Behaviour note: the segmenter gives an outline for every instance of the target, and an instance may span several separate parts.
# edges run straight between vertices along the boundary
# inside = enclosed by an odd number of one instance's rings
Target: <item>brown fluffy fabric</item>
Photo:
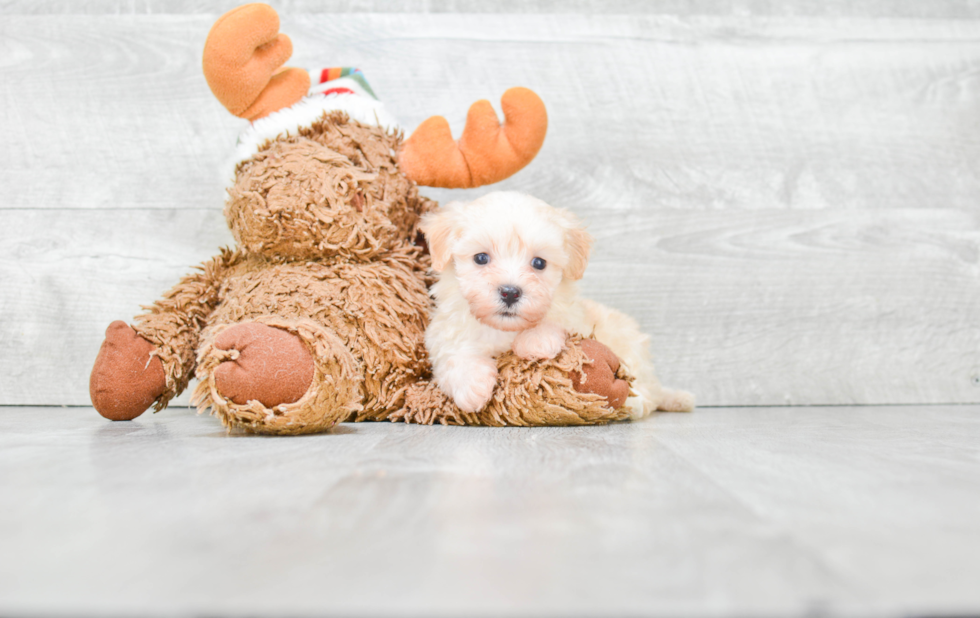
[[[275,263],[253,255],[226,282],[222,289],[222,302],[212,315],[201,339],[210,343],[220,326],[277,318],[286,328],[305,320],[316,326],[308,336],[302,330],[294,331],[308,343],[316,362],[335,362],[338,355],[344,359],[342,365],[351,367],[344,379],[357,381],[350,400],[342,404],[358,420],[379,420],[400,405],[404,387],[417,380],[425,363],[424,332],[427,320],[428,294],[420,270],[427,262],[418,249],[406,245],[374,262],[362,263],[339,260],[327,262]],[[315,346],[334,348],[335,338],[351,356],[333,351],[325,360]],[[198,369],[198,379],[208,379],[207,370]],[[211,405],[210,399],[200,399],[202,409]],[[322,367],[325,376],[332,375]]]
[[[199,267],[200,272],[186,276],[153,305],[144,307],[147,312],[135,317],[134,331],[157,347],[156,355],[162,361],[166,375],[167,390],[155,402],[154,409],[158,411],[166,407],[167,403],[185,389],[193,373],[200,333],[207,323],[211,313],[219,303],[219,288],[230,270],[242,261],[242,253],[223,249],[220,254]]]
[[[499,383],[485,409],[475,413],[461,411],[434,383],[421,381],[409,387],[405,397],[405,406],[389,416],[389,420],[424,424],[503,426],[541,426],[603,424],[628,418],[629,410],[624,407],[613,409],[608,406],[606,398],[599,395],[575,392],[570,375],[574,372],[581,374],[584,366],[591,362],[580,344],[581,337],[573,336],[568,339],[566,349],[554,359],[547,361],[523,360],[509,351],[498,358]]]
[[[201,272],[186,277],[136,320],[138,333],[156,346],[166,373],[167,391],[155,401],[158,410],[184,389],[194,369],[200,382],[193,399],[201,410],[211,408],[227,426],[265,433],[303,433],[323,430],[342,420],[380,420],[402,405],[406,387],[418,380],[425,365],[423,339],[429,304],[426,275],[429,259],[413,242],[419,215],[435,207],[435,203],[419,196],[415,185],[398,173],[394,156],[401,136],[349,121],[343,113],[331,113],[297,136],[280,138],[267,143],[254,158],[240,165],[224,211],[241,248],[223,253],[201,266]],[[257,322],[291,331],[303,341],[315,359],[314,380],[307,394],[298,401],[269,409],[254,400],[242,406],[222,397],[214,383],[213,370],[230,355],[214,346],[215,335],[234,324]]]
[[[284,329],[297,335],[310,347],[310,351],[316,361],[313,382],[306,394],[298,401],[269,408],[256,401],[238,404],[228,400],[217,390],[213,372],[216,366],[230,357],[228,352],[214,347],[214,337],[234,324],[219,325],[212,329],[200,350],[197,375],[200,381],[192,396],[192,401],[201,413],[210,408],[226,427],[243,429],[255,433],[291,435],[319,432],[330,428],[361,410],[363,379],[362,368],[355,357],[340,338],[309,320],[284,319],[273,316],[261,316],[253,318],[257,322]]]
[[[509,353],[500,358],[500,386],[485,411],[465,415],[424,379],[428,368],[423,341],[430,303],[427,289],[429,257],[415,244],[419,216],[437,205],[418,194],[416,185],[399,172],[395,156],[402,136],[350,121],[343,113],[333,112],[294,136],[283,136],[265,144],[254,157],[240,165],[224,211],[240,248],[223,251],[173,288],[136,319],[136,331],[153,345],[166,373],[166,392],[155,401],[158,410],[185,388],[192,373],[200,380],[192,399],[202,412],[209,408],[226,426],[258,433],[295,434],[322,431],[344,420],[399,420],[404,422],[491,425],[560,425],[602,423],[627,418],[625,409],[611,410],[603,397],[575,392],[570,376],[590,361],[575,338],[557,359],[545,362],[524,361]],[[215,368],[235,358],[237,351],[218,348],[214,340],[228,328],[255,322],[293,333],[314,359],[313,378],[307,393],[291,403],[267,406],[254,399],[238,404],[220,392],[215,379]]]
[[[413,237],[418,217],[435,206],[433,202],[418,196],[417,187],[398,171],[394,153],[399,146],[400,136],[348,121],[342,112],[333,112],[296,136],[278,139],[268,144],[251,159],[238,166],[236,183],[230,190],[225,212],[234,236],[244,249],[275,259],[307,259],[313,257],[335,257],[360,261],[371,260]]]

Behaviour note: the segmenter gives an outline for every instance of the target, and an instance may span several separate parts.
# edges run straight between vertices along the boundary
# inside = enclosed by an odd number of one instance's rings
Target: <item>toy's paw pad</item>
[[[103,416],[111,420],[131,420],[143,413],[166,389],[166,378],[162,363],[158,357],[150,355],[156,347],[138,334],[125,322],[115,321],[107,328],[106,336],[93,367],[90,379],[90,396],[94,407]]]
[[[591,360],[591,364],[584,365],[582,373],[572,372],[571,377],[574,389],[581,393],[593,393],[607,398],[610,407],[617,409],[624,405],[629,394],[629,383],[625,380],[615,378],[620,365],[620,360],[608,347],[594,339],[583,339],[580,343],[582,349]]]
[[[224,398],[242,406],[253,399],[270,408],[281,404],[297,402],[307,391],[314,378],[314,362],[309,350],[298,336],[288,331],[257,323],[247,323],[233,326],[221,332],[215,339],[215,348],[231,351],[229,358],[214,369],[215,387]]]

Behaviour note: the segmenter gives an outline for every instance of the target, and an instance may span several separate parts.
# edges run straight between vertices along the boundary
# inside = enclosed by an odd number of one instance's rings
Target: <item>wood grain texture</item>
[[[295,41],[295,65],[360,65],[392,112],[410,129],[431,114],[444,114],[459,134],[468,104],[520,83],[537,89],[550,108],[550,133],[536,162],[495,188],[522,190],[584,215],[600,240],[584,286],[588,294],[635,315],[651,334],[664,381],[693,390],[709,405],[977,402],[980,397],[980,359],[977,197],[980,193],[980,22],[964,19],[973,4],[937,3],[934,15],[902,15],[904,3],[857,3],[868,11],[846,19],[821,17],[815,3],[788,4],[764,17],[720,12],[709,8],[680,15],[351,14],[283,13],[283,28]],[[221,215],[222,183],[218,173],[243,122],[228,115],[211,96],[199,70],[200,49],[215,15],[153,14],[159,3],[39,3],[33,13],[9,1],[0,12],[0,137],[8,147],[0,151],[0,279],[9,291],[2,298],[0,404],[85,404],[89,366],[109,320],[129,317],[229,239]],[[470,198],[485,191],[426,190],[440,201]],[[92,15],[47,14],[69,6]]]
[[[508,86],[532,85],[550,106],[550,134],[534,166],[505,184],[562,203],[702,209],[733,208],[973,208],[980,190],[979,81],[975,68],[980,61],[980,22],[881,20],[667,18],[661,16],[351,15],[340,21],[325,15],[283,16],[283,28],[294,40],[296,65],[360,65],[391,110],[410,129],[432,114],[446,115],[458,132],[470,104],[483,96],[495,101]],[[5,100],[0,138],[18,146],[0,152],[0,179],[6,188],[3,206],[22,208],[213,208],[220,199],[218,172],[242,124],[214,102],[199,71],[200,53],[212,16],[8,16],[0,24]]]
[[[0,331],[0,347],[5,351],[0,360],[0,403],[21,402],[27,404],[88,404],[88,377],[109,323],[119,318],[128,321],[144,306],[152,303],[194,267],[218,252],[219,245],[234,245],[220,210],[0,210],[0,278],[7,292],[0,296],[0,313],[5,319]],[[188,401],[186,393],[176,405]]]
[[[636,14],[754,16],[892,17],[926,19],[980,19],[980,5],[970,0],[821,0],[786,0],[779,2],[768,0],[495,0],[491,2],[484,0],[267,0],[277,11],[290,14],[307,13],[451,13]],[[0,13],[41,15],[54,14],[212,14],[216,16],[241,4],[238,0],[0,0]]]
[[[856,616],[975,615],[979,611],[980,475],[980,406],[967,407],[732,409],[657,416],[639,423],[580,428],[460,428],[345,423],[332,434],[283,439],[225,434],[218,421],[183,408],[116,424],[101,419],[92,409],[6,408],[0,416],[0,611],[3,615],[496,616]]]
[[[583,293],[635,316],[652,338],[659,371],[665,383],[695,391],[702,405],[769,405],[867,403],[976,402],[980,397],[980,360],[977,356],[980,324],[973,318],[980,313],[980,214],[953,210],[883,211],[649,211],[638,209],[603,218],[604,210],[580,211],[599,241],[583,283]],[[129,319],[144,304],[149,304],[188,270],[232,242],[220,212],[183,210],[109,211],[68,209],[57,211],[0,211],[0,226],[8,235],[0,246],[0,279],[24,293],[0,297],[0,314],[7,316],[0,343],[7,352],[0,360],[0,401],[30,404],[86,404],[88,373],[106,326],[113,319]]]

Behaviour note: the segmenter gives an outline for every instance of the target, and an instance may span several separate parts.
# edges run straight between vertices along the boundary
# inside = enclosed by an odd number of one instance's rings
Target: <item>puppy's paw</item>
[[[478,411],[484,407],[490,399],[496,385],[498,374],[495,362],[491,359],[480,359],[480,362],[473,363],[465,381],[457,385],[453,392],[453,398],[457,406],[465,412],[473,413]]]
[[[551,359],[557,356],[564,346],[566,337],[566,331],[558,325],[545,322],[533,328],[520,332],[515,338],[512,345],[513,352],[521,358],[530,360],[543,359]]]

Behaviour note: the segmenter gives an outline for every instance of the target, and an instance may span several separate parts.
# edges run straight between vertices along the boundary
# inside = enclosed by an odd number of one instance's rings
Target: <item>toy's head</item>
[[[234,181],[225,211],[234,236],[245,250],[278,259],[301,260],[335,256],[367,260],[391,248],[393,244],[414,239],[418,218],[432,203],[417,195],[416,185],[443,187],[476,187],[506,179],[531,161],[542,146],[547,127],[547,113],[539,97],[527,88],[510,88],[500,101],[506,119],[502,126],[488,100],[471,105],[462,138],[453,141],[447,120],[439,116],[428,118],[406,141],[368,87],[311,87],[310,73],[298,68],[281,68],[293,50],[289,38],[278,32],[280,22],[274,10],[263,4],[249,4],[228,12],[213,25],[204,49],[204,72],[213,93],[233,114],[252,120],[245,146],[240,144]]]
[[[469,203],[453,202],[423,217],[421,225],[431,253],[433,269],[441,273],[438,292],[463,298],[473,316],[486,325],[499,330],[518,331],[533,327],[546,317],[559,286],[564,280],[575,281],[583,276],[593,239],[571,212],[550,206],[538,199],[517,192],[493,192]]]
[[[430,202],[419,198],[416,185],[399,171],[395,154],[402,140],[397,135],[375,126],[367,126],[350,120],[341,112],[333,112],[299,131],[298,135],[273,140],[249,159],[238,165],[234,184],[229,189],[225,212],[230,227],[241,247],[251,252],[294,260],[341,256],[349,259],[368,260],[414,237],[419,215],[429,208]]]

